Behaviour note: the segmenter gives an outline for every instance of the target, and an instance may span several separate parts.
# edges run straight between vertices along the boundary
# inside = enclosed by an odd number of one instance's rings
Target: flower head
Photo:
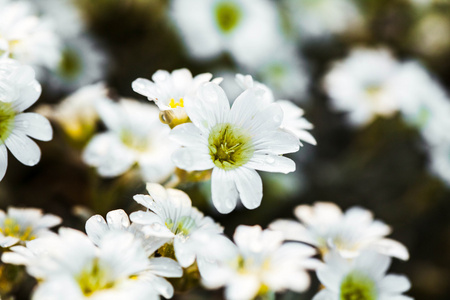
[[[181,0],[172,1],[171,15],[181,34],[191,55],[199,59],[209,59],[217,56],[224,52],[230,53],[237,62],[246,65],[256,66],[272,54],[279,43],[280,27],[276,6],[273,2],[265,0],[260,1],[244,0],[239,1],[235,0],[192,0],[188,2]],[[261,34],[254,35],[255,31]]]
[[[318,264],[310,257],[316,253],[312,247],[298,243],[283,243],[283,235],[277,231],[264,230],[259,226],[246,226],[242,225],[237,227],[234,237],[235,245],[230,242],[229,246],[221,250],[222,254],[221,259],[214,261],[203,260],[199,262],[199,269],[206,287],[215,288],[225,286],[225,299],[253,299],[258,295],[262,295],[269,292],[281,292],[289,289],[300,293],[309,287],[310,279],[306,270]]]
[[[150,195],[137,195],[133,198],[140,204],[148,208],[147,212],[141,211],[135,212],[130,215],[131,220],[135,223],[145,225],[142,230],[146,235],[165,239],[165,245],[158,251],[165,256],[174,256],[182,267],[188,267],[193,264],[199,251],[197,241],[203,239],[205,234],[209,236],[220,235],[224,229],[209,217],[205,217],[202,213],[192,206],[191,201],[185,193],[179,190],[171,189],[164,189],[160,184],[148,184],[147,188]]]
[[[411,285],[408,279],[404,276],[399,275],[385,274],[391,262],[389,257],[373,252],[363,252],[359,257],[352,261],[349,261],[339,256],[336,252],[326,258],[326,264],[321,267],[317,270],[317,274],[325,289],[321,290],[312,300],[330,300],[353,299],[378,300],[390,299],[407,300],[412,300],[412,298],[401,294],[408,290]]]
[[[373,215],[370,211],[357,207],[350,208],[343,214],[340,208],[333,203],[323,202],[317,202],[313,206],[301,205],[295,208],[294,212],[296,216],[302,223],[288,220],[277,220],[270,225],[271,229],[278,230],[284,232],[286,239],[305,242],[316,246],[324,256],[333,249],[345,258],[352,258],[356,257],[364,250],[370,250],[405,260],[409,258],[408,250],[399,242],[384,237],[392,231],[390,227],[381,221],[373,220]]]
[[[23,63],[44,66],[52,68],[57,64],[60,58],[60,41],[50,23],[37,16],[37,14],[31,2],[25,1],[20,1],[0,0],[0,57],[2,56],[13,58]]]
[[[166,179],[171,175],[175,168],[171,161],[170,156],[176,146],[169,140],[168,136],[170,129],[159,121],[158,116],[159,112],[154,106],[123,98],[118,104],[108,99],[102,99],[97,106],[99,115],[107,127],[107,132],[94,136],[84,150],[83,157],[86,163],[97,168],[100,175],[108,177],[117,176],[124,173],[137,163],[144,179],[149,182],[158,182]]]
[[[61,223],[61,219],[55,215],[47,214],[44,215],[40,209],[30,208],[19,208],[9,207],[6,213],[2,210],[0,210],[0,247],[6,248],[18,244],[25,245],[26,242],[40,238],[50,234],[49,228],[53,227]]]
[[[393,92],[396,88],[392,81],[396,74],[400,65],[392,56],[390,52],[384,49],[371,50],[363,49],[354,49],[344,61],[336,63],[326,76],[324,81],[326,90],[332,101],[332,106],[335,110],[349,112],[348,118],[351,124],[358,126],[367,124],[374,120],[376,116],[391,116],[397,111],[398,107],[396,96]]]
[[[4,177],[7,167],[7,147],[22,164],[29,166],[34,166],[39,162],[41,154],[39,147],[29,137],[44,141],[48,141],[52,139],[53,132],[48,120],[40,115],[35,113],[21,113],[26,109],[36,102],[41,93],[41,87],[35,79],[35,74],[32,68],[28,66],[23,66],[13,60],[3,59],[0,62],[0,180]]]
[[[295,170],[295,163],[281,154],[299,151],[299,140],[291,134],[279,130],[283,119],[283,113],[278,104],[262,105],[264,92],[257,88],[244,91],[235,101],[231,109],[224,91],[219,86],[213,83],[208,83],[199,88],[196,97],[188,97],[185,101],[185,105],[188,115],[192,122],[178,126],[171,131],[171,137],[185,147],[176,151],[173,155],[173,160],[177,167],[188,171],[213,169],[211,178],[212,190],[212,199],[215,206],[221,213],[229,213],[236,207],[238,195],[246,208],[253,209],[259,206],[262,199],[262,181],[256,170],[275,172],[288,173]]]

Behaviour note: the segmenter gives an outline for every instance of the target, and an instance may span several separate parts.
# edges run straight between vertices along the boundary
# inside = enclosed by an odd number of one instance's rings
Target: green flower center
[[[235,29],[240,22],[242,15],[242,13],[238,5],[232,2],[222,2],[215,6],[215,16],[219,27],[223,32],[228,33]]]
[[[12,132],[14,127],[14,123],[15,115],[16,115],[11,104],[9,103],[0,102],[0,145],[3,144]]]
[[[106,271],[106,270],[102,269],[99,265],[98,259],[94,259],[90,265],[82,271],[77,278],[77,281],[80,287],[83,294],[88,297],[97,291],[113,288],[114,284],[115,283],[110,281]]]
[[[80,57],[77,52],[72,50],[73,49],[65,49],[62,53],[62,57],[59,66],[59,71],[60,73],[64,78],[73,79],[77,78],[81,72],[82,68],[82,63]]]
[[[240,167],[249,161],[254,152],[253,146],[251,140],[251,136],[243,130],[228,123],[222,123],[224,124],[219,124],[212,128],[208,140],[210,153],[212,160],[217,167],[226,170],[231,170]]]
[[[144,152],[149,149],[148,148],[148,140],[145,138],[136,136],[131,130],[129,130],[123,129],[120,135],[120,138],[123,144],[129,148],[136,151],[140,152]]]
[[[6,218],[3,223],[3,226],[0,226],[0,233],[6,236],[14,237],[19,239],[22,241],[29,241],[35,239],[35,237],[33,234],[33,228],[30,226],[24,227],[26,228],[21,227],[17,221],[11,218]]]
[[[197,226],[194,219],[185,215],[178,220],[178,222],[174,222],[171,218],[167,218],[165,222],[165,224],[169,230],[171,230],[174,234],[178,234],[180,233],[185,236],[189,235],[190,231]]]
[[[375,283],[372,279],[365,275],[357,272],[354,272],[347,275],[343,280],[341,284],[340,291],[340,300],[373,300],[377,299],[377,292]]]

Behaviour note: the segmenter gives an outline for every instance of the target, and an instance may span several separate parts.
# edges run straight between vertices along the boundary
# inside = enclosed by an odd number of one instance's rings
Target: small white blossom
[[[7,59],[0,59],[0,181],[4,177],[7,167],[7,148],[23,164],[29,166],[34,166],[39,162],[41,155],[40,149],[36,143],[29,138],[30,137],[43,141],[48,141],[52,139],[53,131],[47,119],[36,113],[22,113],[28,108],[36,102],[41,93],[41,86],[35,79],[35,74],[32,68],[28,66],[23,66],[13,60]]]
[[[294,214],[302,223],[289,220],[278,220],[272,223],[269,227],[272,229],[284,232],[286,239],[305,242],[314,245],[320,250],[323,255],[327,254],[331,250],[336,251],[346,258],[352,258],[356,257],[364,250],[373,250],[385,255],[392,256],[404,260],[409,259],[409,253],[405,246],[395,240],[384,238],[391,232],[391,228],[383,222],[373,219],[373,215],[370,211],[357,207],[350,208],[343,214],[340,208],[336,204],[325,202],[317,202],[313,206],[301,205],[295,208]]]
[[[310,286],[310,279],[306,269],[317,266],[317,262],[309,257],[314,255],[315,251],[312,247],[298,243],[283,243],[283,235],[277,231],[264,230],[259,226],[241,226],[237,227],[234,237],[235,245],[230,242],[229,246],[222,249],[222,259],[215,261],[199,261],[199,269],[205,286],[211,288],[225,287],[225,299],[238,300],[254,299],[258,295],[273,292],[281,292],[287,290],[302,292]]]
[[[185,107],[188,115],[193,123],[180,124],[171,131],[171,137],[185,147],[175,151],[172,157],[177,167],[189,171],[212,169],[211,183],[212,201],[220,213],[229,213],[236,207],[238,196],[246,208],[255,209],[260,205],[262,198],[262,182],[257,170],[273,172],[289,173],[295,171],[295,163],[290,159],[280,155],[299,151],[299,140],[291,134],[281,131],[280,126],[283,120],[283,113],[281,107],[276,103],[265,105],[263,97],[264,91],[257,88],[245,90],[234,102],[232,108],[223,90],[217,84],[209,83],[202,86],[198,91],[196,97],[188,97],[185,101]]]
[[[203,245],[204,238],[212,237],[219,235],[223,232],[223,228],[209,217],[206,217],[192,205],[191,201],[187,194],[179,190],[171,189],[166,189],[158,184],[147,184],[147,189],[150,195],[136,195],[134,199],[149,210],[135,212],[130,215],[130,219],[135,223],[149,226],[145,226],[141,229],[146,235],[165,239],[166,244],[165,249],[160,249],[162,255],[174,255],[182,267],[188,267],[193,264],[196,258],[202,249],[198,249]]]
[[[171,15],[183,38],[191,55],[198,59],[210,59],[218,56],[224,52],[230,53],[237,62],[246,65],[256,66],[272,54],[279,43],[281,33],[277,8],[274,2],[266,0],[255,1],[249,0],[194,0],[188,1],[176,0],[172,2]]]
[[[173,172],[175,168],[171,160],[171,153],[176,149],[176,145],[169,140],[168,136],[170,128],[159,121],[159,110],[152,105],[128,99],[123,99],[116,103],[108,99],[103,99],[97,103],[98,112],[108,131],[94,136],[85,149],[82,157],[86,163],[97,168],[100,175],[107,177],[117,176],[127,172],[136,162],[139,166],[143,179],[149,182],[158,182],[167,179]]]
[[[13,58],[23,63],[34,65],[44,66],[52,68],[57,64],[60,58],[60,41],[54,30],[50,22],[37,16],[36,10],[30,2],[22,1],[0,0],[0,56],[5,55],[8,57]]]
[[[397,88],[392,84],[392,80],[396,75],[400,65],[387,50],[383,49],[374,50],[362,49],[354,49],[346,59],[336,63],[325,77],[324,81],[326,90],[331,100],[331,105],[335,110],[347,112],[349,121],[353,126],[361,126],[369,123],[374,120],[376,116],[392,116],[398,109],[398,105],[393,89]]]
[[[352,299],[379,300],[412,300],[412,298],[401,294],[410,289],[411,285],[408,279],[404,276],[400,275],[386,274],[391,262],[389,257],[373,252],[363,252],[359,257],[351,261],[345,259],[334,253],[326,258],[326,264],[317,270],[317,274],[319,279],[325,287],[312,300],[329,300]]]
[[[30,208],[19,208],[9,207],[6,214],[3,210],[0,210],[0,247],[6,248],[18,244],[24,245],[27,241],[35,240],[50,234],[49,228],[53,227],[61,223],[61,219],[55,215],[47,214],[43,214],[40,209]]]

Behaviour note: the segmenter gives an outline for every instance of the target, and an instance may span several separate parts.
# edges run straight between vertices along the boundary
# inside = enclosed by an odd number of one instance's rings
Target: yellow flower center
[[[114,286],[114,282],[108,279],[108,273],[106,270],[102,269],[99,263],[98,259],[94,259],[79,275],[76,279],[78,283],[83,294],[88,297],[98,291],[112,288]]]
[[[10,103],[5,103],[0,101],[0,145],[4,143],[11,133],[13,131],[15,115],[16,115]]]
[[[375,282],[370,278],[363,274],[356,272],[352,272],[345,277],[341,283],[340,290],[340,300],[373,300],[377,299],[377,292]]]
[[[251,136],[246,132],[240,128],[236,127],[231,124],[223,123],[215,126],[211,131],[208,140],[210,155],[215,165],[220,168],[225,170],[229,170],[237,168],[248,162],[252,156],[254,152],[253,146],[251,142]]]
[[[218,26],[223,32],[228,33],[237,27],[240,22],[242,18],[242,13],[238,5],[230,1],[224,2],[218,4],[215,9],[215,15]]]
[[[22,241],[29,241],[35,239],[35,237],[33,234],[33,228],[30,226],[24,227],[26,228],[21,227],[17,221],[11,218],[6,218],[3,223],[3,226],[0,226],[0,233],[6,236],[14,237],[19,239]]]

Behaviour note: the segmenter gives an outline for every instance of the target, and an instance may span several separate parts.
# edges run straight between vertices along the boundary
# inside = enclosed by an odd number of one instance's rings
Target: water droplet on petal
[[[160,231],[161,229],[161,224],[159,223],[153,223],[151,226],[151,228],[155,231]]]
[[[97,222],[103,222],[103,218],[101,216],[97,216],[96,218]]]
[[[274,114],[273,120],[278,123],[282,121],[282,119],[281,115],[277,115],[279,114],[275,115]]]
[[[29,128],[29,122],[25,120],[24,122],[23,120],[22,127],[25,128]]]

